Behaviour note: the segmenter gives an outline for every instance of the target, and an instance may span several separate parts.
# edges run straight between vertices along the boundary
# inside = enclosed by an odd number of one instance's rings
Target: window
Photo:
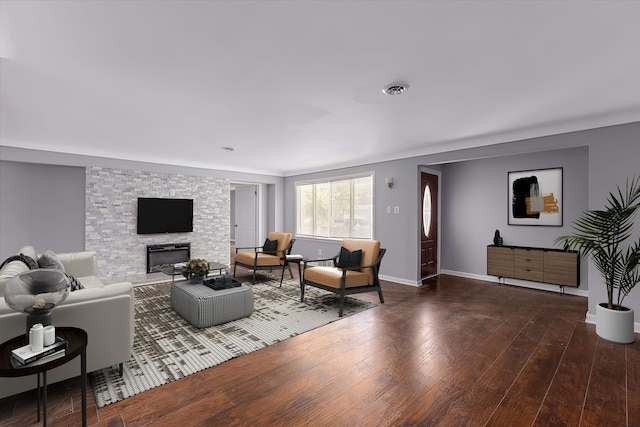
[[[301,183],[296,183],[297,204],[297,236],[331,238],[372,238],[373,220],[373,173],[363,176],[334,178],[330,180]]]

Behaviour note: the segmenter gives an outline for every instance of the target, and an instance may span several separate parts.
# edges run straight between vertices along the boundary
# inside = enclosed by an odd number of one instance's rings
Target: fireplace
[[[171,244],[151,245],[147,245],[147,264],[146,273],[152,273],[158,271],[158,267],[162,265],[179,263],[188,261],[190,258],[190,243],[169,243]]]

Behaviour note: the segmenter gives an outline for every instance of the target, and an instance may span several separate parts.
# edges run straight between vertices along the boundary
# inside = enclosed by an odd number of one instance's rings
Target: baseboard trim
[[[417,287],[421,286],[421,283],[405,279],[394,277],[393,276],[379,275],[379,279],[404,285],[412,286],[413,287]]]
[[[505,279],[504,281],[500,282],[498,278],[494,276],[482,275],[468,273],[449,270],[442,270],[440,274],[446,274],[455,276],[468,278],[503,284],[527,288],[558,293],[562,293],[561,288],[557,285],[549,285],[541,283],[525,281],[514,279]],[[587,297],[589,296],[589,292],[585,290],[581,290],[573,287],[565,286],[564,291],[565,294]]]

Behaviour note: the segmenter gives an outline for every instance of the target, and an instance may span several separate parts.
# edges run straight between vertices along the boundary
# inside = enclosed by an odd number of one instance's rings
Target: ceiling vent
[[[407,90],[409,86],[404,84],[392,84],[394,85],[390,85],[383,89],[383,93],[384,93],[388,95],[398,95],[403,93]]]

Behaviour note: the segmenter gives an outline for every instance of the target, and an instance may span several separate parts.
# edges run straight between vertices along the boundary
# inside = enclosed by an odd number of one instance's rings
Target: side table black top
[[[172,276],[172,284],[174,281],[176,276],[182,275],[182,267],[177,267],[173,264],[164,264],[157,267],[157,271],[159,271],[167,275]],[[219,274],[222,275],[224,270],[228,268],[228,265],[223,264],[215,261],[209,261],[210,270],[219,270]]]
[[[26,334],[21,335],[5,342],[0,345],[0,377],[17,377],[35,374],[61,366],[81,354],[87,345],[87,333],[82,329],[71,327],[56,327],[56,335],[66,339],[68,343],[64,356],[45,363],[33,366],[26,365],[24,366],[14,367],[11,361],[11,351],[29,343]]]
[[[40,399],[42,394],[44,400],[43,413],[43,426],[47,426],[47,385],[46,372],[49,370],[65,364],[79,355],[81,356],[82,418],[82,426],[86,426],[86,350],[88,339],[87,334],[83,329],[72,327],[56,327],[56,335],[67,340],[68,344],[64,356],[41,364],[34,365],[14,366],[11,360],[11,351],[28,344],[27,334],[23,334],[5,342],[0,345],[0,377],[15,377],[26,376],[36,374],[37,378],[38,397],[37,404],[37,420],[40,421]],[[42,377],[43,385],[41,389],[40,382],[40,377]]]

